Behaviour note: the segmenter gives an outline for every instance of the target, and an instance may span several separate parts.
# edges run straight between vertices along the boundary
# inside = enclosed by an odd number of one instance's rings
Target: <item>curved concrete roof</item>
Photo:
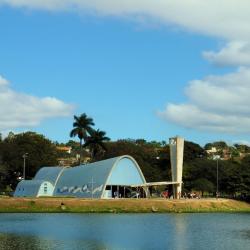
[[[136,161],[131,156],[126,155],[117,157],[93,163],[79,166],[78,167],[68,168],[64,170],[56,185],[54,193],[55,196],[65,195],[69,195],[80,197],[91,197],[93,192],[93,197],[97,198],[101,198],[105,190],[106,185],[131,185],[142,184],[146,183],[145,179]],[[113,183],[113,178],[118,178],[117,183]]]
[[[42,180],[21,180],[23,181],[19,182],[16,188],[14,195],[16,197],[35,197],[37,196],[41,185],[44,181]]]
[[[39,170],[36,174],[34,178],[34,180],[44,180],[48,181],[52,184],[55,185],[60,176],[64,170],[66,168],[62,167],[54,166],[56,167],[44,167]]]
[[[53,196],[69,196],[89,198],[89,197],[102,198],[104,194],[107,185],[115,185],[126,186],[141,185],[146,183],[145,179],[141,170],[134,158],[128,155],[117,157],[93,163],[70,168],[54,167],[45,167],[40,169],[32,181],[21,181],[17,187],[16,192],[18,188],[27,189],[27,196],[36,196],[40,187],[42,182],[46,181],[51,183],[54,187]],[[23,195],[14,195],[18,197]]]

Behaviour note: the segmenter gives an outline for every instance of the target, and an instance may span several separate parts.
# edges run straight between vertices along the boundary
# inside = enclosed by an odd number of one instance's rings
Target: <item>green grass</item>
[[[148,200],[141,199],[141,200],[132,199],[124,200],[95,200],[64,198],[27,198],[23,199],[9,198],[0,198],[0,213],[209,213],[214,212],[218,213],[223,212],[223,213],[228,212],[230,213],[235,212],[250,212],[250,204],[232,200],[223,200],[218,201],[214,200],[184,201],[173,201],[148,199]]]
[[[30,206],[31,207],[23,208],[0,208],[0,213],[209,213],[213,212],[220,213],[230,213],[235,212],[240,213],[238,212],[249,213],[250,209],[227,209],[209,208],[203,209],[205,208],[199,209],[186,208],[182,209],[164,209],[160,208],[155,211],[151,209],[137,209],[115,208],[108,208],[104,207],[100,208],[87,208],[83,207],[75,208],[77,207],[72,208],[68,207],[65,209],[61,209],[61,207],[53,208],[49,208]]]

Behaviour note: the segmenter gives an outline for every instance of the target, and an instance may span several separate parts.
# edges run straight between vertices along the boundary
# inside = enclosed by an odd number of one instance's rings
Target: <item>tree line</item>
[[[165,141],[158,142],[154,141],[149,142],[143,139],[122,139],[115,141],[110,141],[105,132],[94,128],[94,120],[85,114],[78,116],[74,116],[73,129],[69,132],[70,137],[78,137],[79,142],[71,140],[67,143],[59,145],[71,146],[73,149],[70,156],[80,155],[79,161],[77,165],[81,164],[83,158],[87,155],[91,161],[97,161],[127,154],[135,158],[140,166],[145,177],[148,182],[171,180],[170,152],[168,143]],[[26,171],[27,179],[32,179],[37,171],[44,166],[57,166],[60,153],[57,149],[58,143],[53,142],[42,135],[32,132],[24,132],[26,133],[15,134],[11,133],[4,139],[0,139],[0,191],[9,191],[14,190],[18,182],[22,179],[24,159],[24,154],[28,153],[26,161],[27,166]],[[201,192],[203,194],[215,195],[217,178],[216,171],[217,165],[217,161],[207,158],[206,151],[207,146],[203,147],[193,142],[185,141],[184,152],[183,187],[184,192],[189,192],[193,190]],[[233,158],[226,161],[218,160],[219,180],[219,191],[221,195],[228,195],[233,197],[240,196],[245,198],[250,196],[250,156],[247,156],[240,161]]]

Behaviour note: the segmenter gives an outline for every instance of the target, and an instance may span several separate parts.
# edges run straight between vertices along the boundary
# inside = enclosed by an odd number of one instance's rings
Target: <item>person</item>
[[[219,197],[219,192],[216,192],[216,199],[220,198]]]
[[[179,196],[176,198],[181,199],[181,192],[179,191],[177,196]]]
[[[167,199],[169,197],[168,190],[166,190],[162,192],[162,197]]]
[[[166,199],[169,198],[169,193],[167,189],[165,192],[165,197]]]
[[[136,191],[136,198],[138,199],[140,194],[138,193],[140,192]]]

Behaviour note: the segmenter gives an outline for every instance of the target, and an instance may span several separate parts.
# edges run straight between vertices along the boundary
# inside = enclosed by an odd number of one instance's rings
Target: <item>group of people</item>
[[[182,199],[180,198],[188,199],[186,198],[191,199],[196,198],[200,199],[201,198],[199,193],[194,192],[190,192],[188,193],[184,192],[182,196],[181,192],[180,191],[177,195],[177,199]],[[171,199],[173,199],[173,193],[171,193],[167,190],[166,190],[162,192],[161,195],[162,198]]]
[[[123,196],[122,193],[117,192],[119,191],[114,191],[113,196],[113,198],[117,199],[120,198],[130,198],[128,197],[133,198],[137,198],[137,199],[141,198],[141,193],[138,191],[133,192],[127,197],[126,197],[125,192]]]
[[[186,199],[188,198],[189,199],[197,198],[200,199],[201,198],[200,194],[195,192],[190,192],[192,193],[188,192],[190,193],[184,193],[183,197]]]
[[[201,198],[200,194],[195,192],[191,192],[187,193],[185,191],[182,195],[180,191],[179,193],[178,191],[176,199],[177,198],[178,199],[184,198],[182,199],[192,199],[196,198],[200,199]],[[175,198],[173,192],[166,190],[165,190],[160,193],[160,197],[167,199],[173,199]],[[141,198],[141,192],[140,194],[139,190],[137,190],[131,193],[132,195],[127,197],[133,198],[137,198],[137,199]],[[125,198],[125,192],[123,196],[122,194],[117,191],[119,190],[113,192],[113,198]]]

